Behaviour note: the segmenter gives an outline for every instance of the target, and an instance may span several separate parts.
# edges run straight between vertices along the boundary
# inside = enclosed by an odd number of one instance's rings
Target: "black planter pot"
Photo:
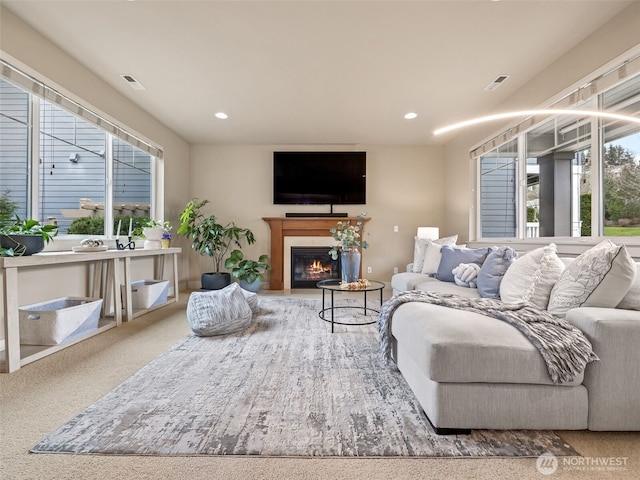
[[[212,272],[214,273],[204,273],[201,277],[201,281],[202,289],[207,290],[219,290],[231,284],[231,277],[230,273]]]
[[[14,234],[10,235],[0,235],[0,247],[7,249],[12,248],[16,256],[26,256],[41,252],[45,246],[44,238],[39,235],[31,235]]]

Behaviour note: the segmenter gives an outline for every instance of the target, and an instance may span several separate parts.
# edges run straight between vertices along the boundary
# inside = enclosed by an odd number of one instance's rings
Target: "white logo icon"
[[[536,464],[536,468],[538,472],[544,475],[551,475],[555,473],[558,467],[558,461],[557,457],[550,453],[546,453],[541,455],[537,458]]]

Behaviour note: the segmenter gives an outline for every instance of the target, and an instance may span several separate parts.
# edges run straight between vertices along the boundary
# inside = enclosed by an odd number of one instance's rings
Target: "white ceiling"
[[[607,0],[400,1],[127,1],[123,0],[33,1],[0,0],[4,5],[130,99],[192,144],[375,144],[420,145],[437,143],[431,132],[438,127],[487,112],[632,2]],[[485,92],[484,87],[500,74],[512,75],[497,91]],[[147,88],[143,91],[134,90],[119,76],[123,74],[131,74]],[[403,115],[412,110],[420,115],[414,120],[404,120]],[[228,120],[215,119],[214,112],[227,112]]]

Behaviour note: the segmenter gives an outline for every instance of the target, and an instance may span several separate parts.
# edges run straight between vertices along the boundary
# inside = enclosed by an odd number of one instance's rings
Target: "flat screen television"
[[[282,151],[273,153],[273,204],[343,205],[366,204],[366,152],[309,152]]]

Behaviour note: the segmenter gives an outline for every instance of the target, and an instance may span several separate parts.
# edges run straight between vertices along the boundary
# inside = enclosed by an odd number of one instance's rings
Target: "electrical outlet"
[[[393,273],[396,274],[398,273],[398,267],[394,267],[393,269]]]
[[[399,231],[399,227],[400,226],[396,225],[393,227],[394,233],[398,233]]]
[[[367,273],[370,274],[372,273],[372,267],[370,266],[368,267],[367,268]]]

